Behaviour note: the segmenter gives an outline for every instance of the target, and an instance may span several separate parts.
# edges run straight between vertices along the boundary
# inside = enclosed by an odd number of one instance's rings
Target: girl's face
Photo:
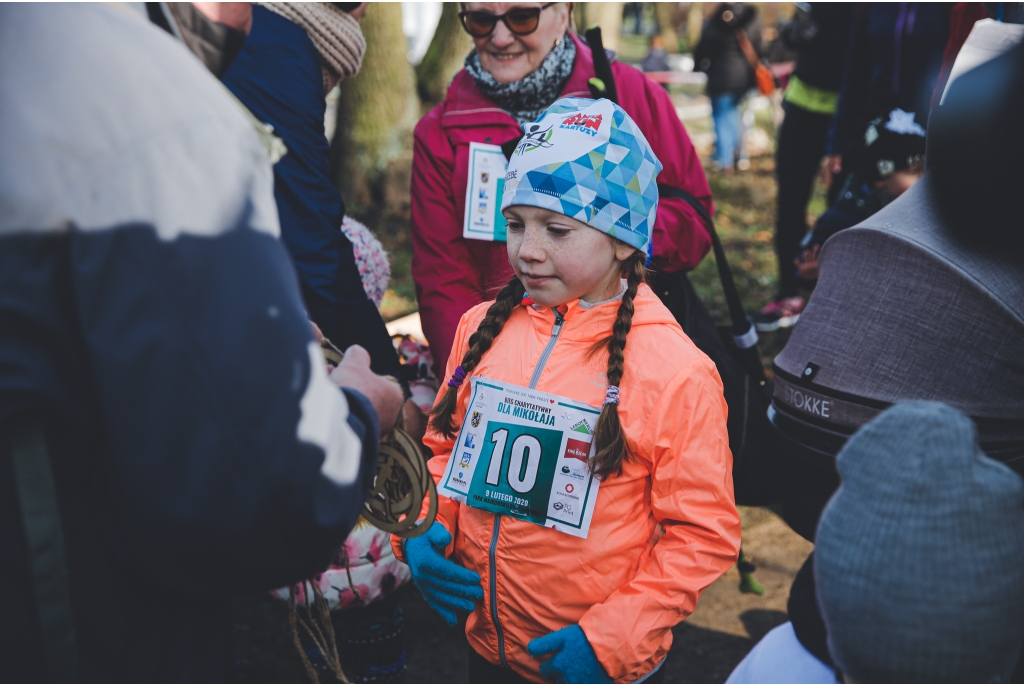
[[[613,298],[621,292],[621,265],[636,249],[579,221],[549,210],[531,206],[515,205],[502,212],[507,220],[507,247],[510,263],[531,298],[539,305],[553,307],[578,299],[597,302]]]
[[[496,23],[493,33],[486,37],[473,39],[483,69],[487,71],[500,83],[510,83],[520,80],[539,68],[554,46],[555,41],[563,37],[568,29],[569,13],[565,3],[557,3],[540,11],[538,28],[525,36],[512,33],[502,20]],[[468,10],[482,10],[499,15],[518,7],[540,7],[543,3],[519,2],[502,3],[464,3],[464,8]]]

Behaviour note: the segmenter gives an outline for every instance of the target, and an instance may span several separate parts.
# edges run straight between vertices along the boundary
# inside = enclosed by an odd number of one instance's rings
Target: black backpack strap
[[[588,86],[594,99],[606,98],[617,104],[618,102],[617,89],[608,54],[603,47],[600,27],[594,24],[585,32],[585,39],[592,52],[596,76],[588,81]],[[510,160],[512,155],[522,138],[520,136],[501,145],[502,150],[507,160]]]
[[[592,79],[589,83],[592,96],[596,99],[604,97],[618,104],[617,89],[608,54],[604,49],[600,26],[595,24],[588,28],[584,36],[592,52],[595,74],[600,83],[596,85]]]
[[[659,192],[662,196],[679,198],[690,204],[703,220],[712,240],[717,267],[732,321],[732,332],[739,348],[747,348],[757,344],[756,332],[746,315],[721,243],[717,234],[712,218],[703,205],[691,194],[683,189],[665,184],[658,183]],[[596,78],[600,80],[600,84],[590,83],[591,91],[595,98],[604,97],[618,104],[617,88],[608,55],[603,46],[600,26],[594,25],[587,29],[585,37],[592,52]]]
[[[705,207],[691,194],[683,189],[660,183],[658,187],[660,196],[682,199],[694,209],[702,219],[710,235],[717,268],[732,322],[731,330],[737,346],[743,349],[755,347],[758,340],[756,331],[747,316],[733,278],[727,259],[712,218]]]
[[[37,422],[30,422],[12,441],[11,457],[16,489],[29,551],[33,586],[44,645],[44,664],[47,679],[56,682],[74,682],[78,680],[78,663],[75,630],[73,623],[69,574],[56,491],[50,461],[42,428]]]
[[[513,153],[521,141],[524,136],[521,135],[508,141],[500,146],[507,160],[510,160]]]

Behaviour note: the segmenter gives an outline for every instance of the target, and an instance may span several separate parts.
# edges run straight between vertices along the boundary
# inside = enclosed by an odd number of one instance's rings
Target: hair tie
[[[460,364],[453,373],[452,378],[448,382],[448,387],[459,388],[466,377],[466,372]]]
[[[603,405],[613,404],[618,405],[619,403],[620,388],[616,386],[609,385],[606,390],[606,395]]]

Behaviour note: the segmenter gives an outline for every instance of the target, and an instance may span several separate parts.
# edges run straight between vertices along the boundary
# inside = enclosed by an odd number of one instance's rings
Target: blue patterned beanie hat
[[[534,206],[566,215],[650,254],[650,245],[659,197],[656,178],[663,167],[637,125],[622,108],[606,99],[563,98],[551,105],[536,122],[523,125],[525,134],[509,161],[501,208],[517,205]]]

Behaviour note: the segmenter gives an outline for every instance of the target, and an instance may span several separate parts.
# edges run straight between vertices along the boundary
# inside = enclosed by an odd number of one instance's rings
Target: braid
[[[613,327],[612,334],[607,340],[608,360],[607,376],[609,385],[619,387],[624,368],[624,351],[634,312],[634,302],[639,286],[644,280],[645,253],[637,251],[625,261],[623,267],[627,281],[626,291],[623,295]],[[596,425],[593,438],[595,452],[590,460],[590,471],[600,478],[621,474],[623,461],[632,457],[621,427],[617,403],[605,403]]]
[[[469,348],[461,362],[461,366],[467,376],[477,366],[483,356],[490,348],[517,305],[521,303],[525,290],[520,280],[514,275],[509,282],[499,293],[494,303],[489,308],[486,315],[469,339]],[[456,430],[452,423],[452,417],[456,409],[458,388],[449,385],[442,399],[431,412],[430,428],[450,439],[454,437]]]

